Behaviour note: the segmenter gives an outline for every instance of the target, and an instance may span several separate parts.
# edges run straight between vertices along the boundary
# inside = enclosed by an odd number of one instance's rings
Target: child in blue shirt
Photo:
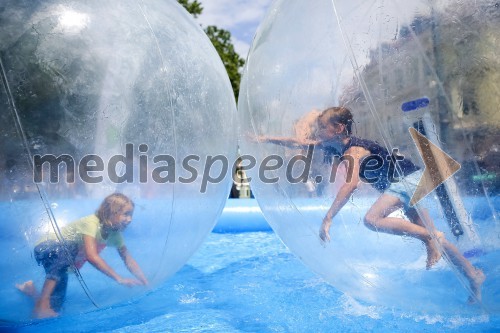
[[[427,270],[440,260],[441,254],[437,241],[449,259],[466,277],[469,281],[472,294],[469,298],[469,302],[481,301],[481,286],[485,279],[484,273],[479,269],[474,267],[459,251],[453,244],[446,240],[443,233],[435,229],[434,223],[425,209],[417,210],[409,205],[411,195],[414,191],[422,174],[422,170],[407,159],[396,161],[398,169],[405,181],[391,182],[390,166],[391,154],[376,142],[352,136],[351,131],[353,117],[349,109],[342,107],[332,107],[318,114],[315,124],[315,133],[307,138],[268,137],[264,136],[255,138],[259,141],[304,148],[311,145],[323,150],[327,161],[334,155],[349,156],[350,169],[349,174],[351,179],[341,186],[322,223],[319,233],[320,239],[324,242],[330,242],[330,227],[333,219],[349,199],[359,185],[361,179],[368,182],[382,194],[367,212],[364,219],[365,224],[369,229],[397,235],[405,235],[421,240],[425,245],[427,252]],[[362,169],[364,159],[374,155],[379,156],[384,163],[382,167],[376,170],[367,171]],[[390,216],[394,211],[403,208],[408,219]],[[411,187],[408,190],[404,185]]]

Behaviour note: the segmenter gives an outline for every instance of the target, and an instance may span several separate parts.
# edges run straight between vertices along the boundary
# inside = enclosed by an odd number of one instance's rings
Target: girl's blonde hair
[[[348,108],[344,107],[332,107],[325,110],[319,115],[318,120],[322,118],[327,119],[328,122],[332,124],[339,123],[345,125],[346,130],[346,134],[350,135],[352,129],[353,117],[351,112]]]
[[[114,193],[109,195],[105,198],[96,212],[96,216],[97,216],[101,224],[106,224],[112,215],[116,213],[125,205],[130,204],[134,209],[134,204],[132,200],[125,195],[121,193]]]

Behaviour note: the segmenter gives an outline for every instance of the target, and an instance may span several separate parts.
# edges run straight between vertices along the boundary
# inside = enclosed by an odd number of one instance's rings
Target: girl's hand
[[[124,286],[130,287],[142,285],[144,284],[140,281],[136,279],[126,278],[120,278],[116,281],[121,285],[125,285]]]
[[[141,284],[145,286],[149,286],[149,282],[144,276],[144,278],[140,280]]]
[[[319,236],[322,242],[326,242],[325,243],[330,241],[329,228],[330,230],[331,220],[325,217],[319,231]]]

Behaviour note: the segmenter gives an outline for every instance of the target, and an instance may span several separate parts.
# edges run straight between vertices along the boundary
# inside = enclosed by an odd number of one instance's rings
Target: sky
[[[197,21],[204,27],[211,25],[215,25],[220,28],[231,31],[232,41],[236,51],[242,58],[246,58],[249,49],[254,35],[260,23],[263,19],[269,6],[273,0],[200,0],[203,8],[202,14],[198,17]]]

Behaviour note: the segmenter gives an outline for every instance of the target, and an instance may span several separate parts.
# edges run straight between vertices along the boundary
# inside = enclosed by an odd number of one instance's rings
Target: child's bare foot
[[[444,239],[444,234],[441,232],[437,231],[435,234],[436,240],[431,239],[425,243],[426,248],[427,252],[426,269],[428,270],[430,269],[441,259],[442,255],[438,246],[435,241],[440,242]]]
[[[50,306],[50,302],[48,301],[39,300],[35,305],[35,307],[33,311],[33,317],[38,319],[49,318],[57,317],[58,313],[53,310]]]
[[[471,275],[470,281],[470,285],[473,295],[469,296],[468,301],[469,304],[473,304],[482,300],[481,287],[484,282],[486,278],[486,277],[482,270],[476,268],[474,273],[472,277]]]
[[[16,284],[15,287],[20,291],[26,295],[34,298],[37,296],[37,291],[32,280],[30,280],[20,284]]]
[[[44,309],[35,309],[33,312],[33,317],[37,319],[53,318],[58,316],[58,313],[51,309],[51,308],[48,308]]]

